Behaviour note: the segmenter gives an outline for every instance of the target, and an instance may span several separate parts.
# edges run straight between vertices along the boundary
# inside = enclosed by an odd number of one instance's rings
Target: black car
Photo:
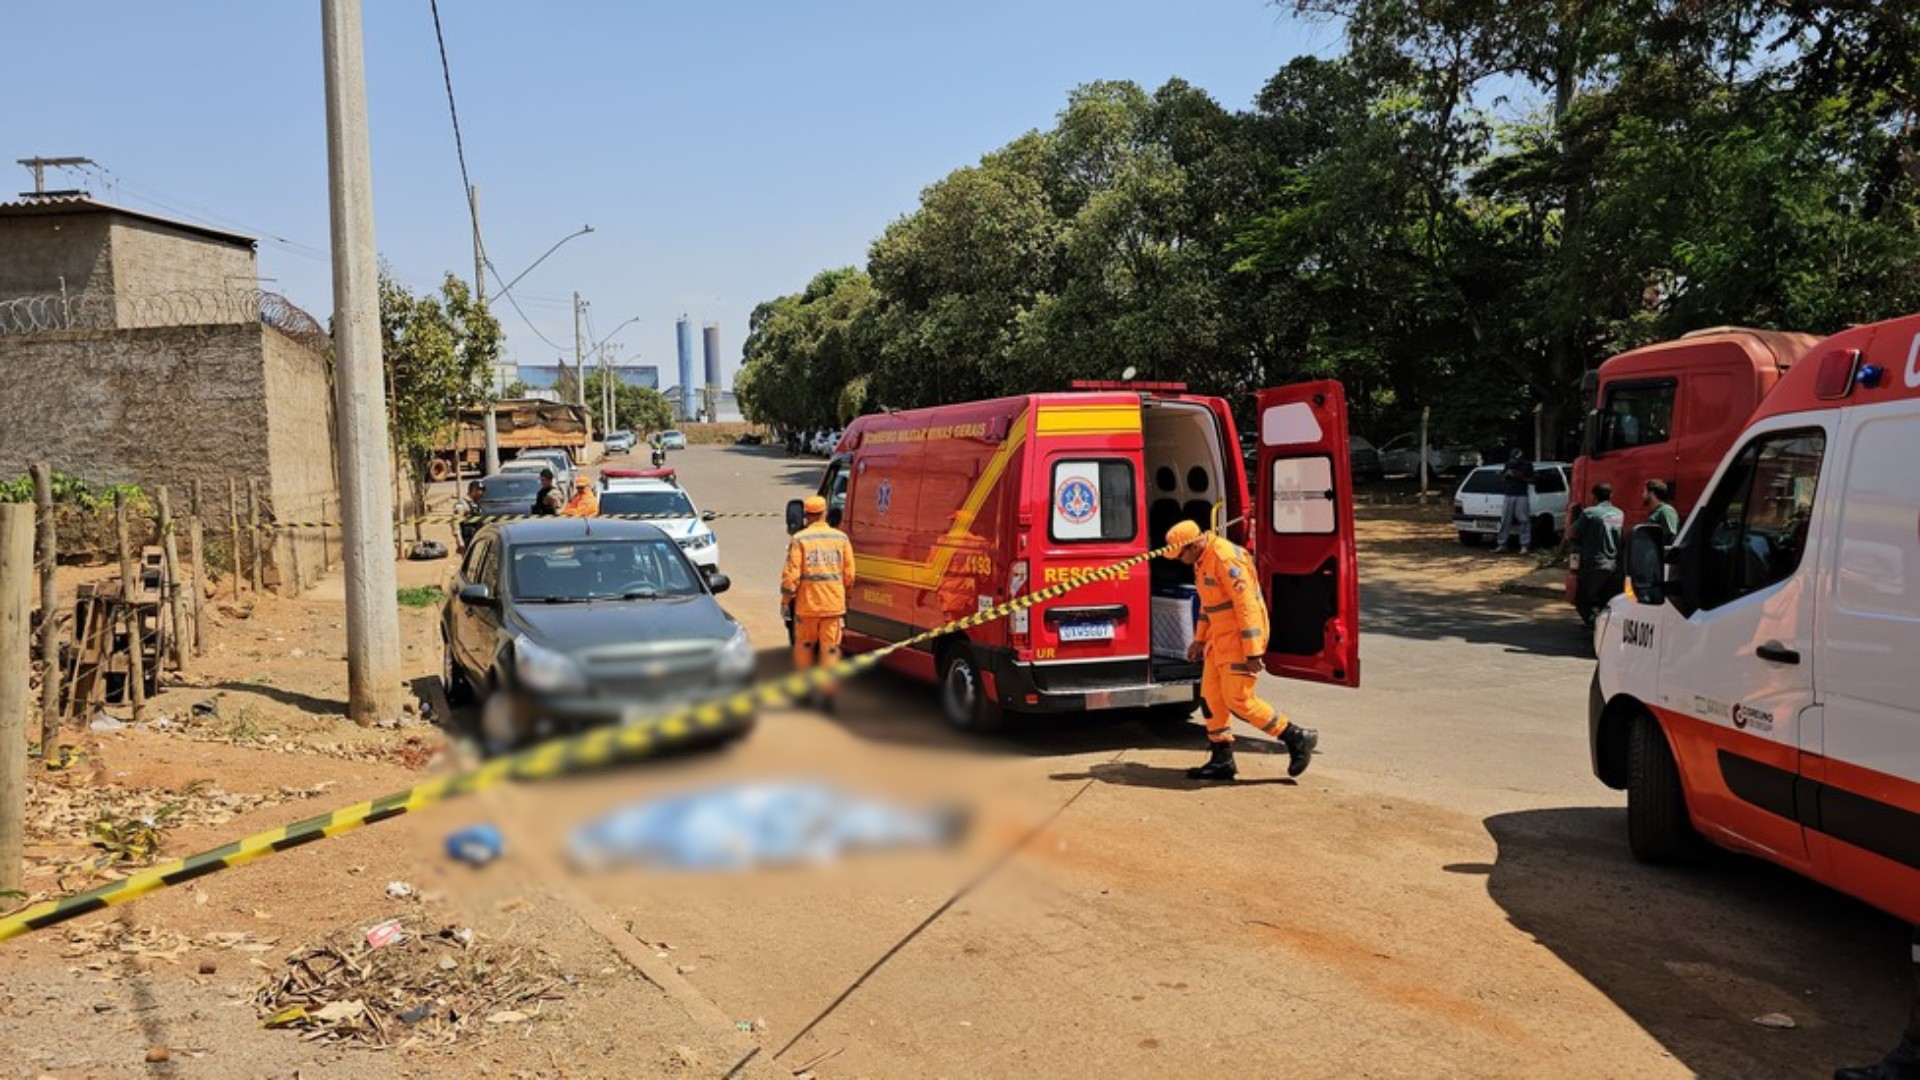
[[[522,517],[530,514],[541,485],[538,473],[511,472],[493,474],[482,481],[483,493],[480,501],[469,508],[459,526],[462,542],[470,547],[474,535],[488,518]]]
[[[675,704],[710,697],[748,685],[756,660],[744,630],[714,599],[731,584],[723,573],[705,578],[665,532],[646,522],[603,519],[543,518],[484,525],[471,540],[443,612],[443,679],[450,702],[463,703],[485,690],[479,735],[490,753],[549,736],[656,714]]]

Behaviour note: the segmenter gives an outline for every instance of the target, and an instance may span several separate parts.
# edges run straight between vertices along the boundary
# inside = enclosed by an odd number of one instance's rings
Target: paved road
[[[1592,663],[1578,626],[1552,604],[1466,592],[1363,546],[1363,684],[1358,691],[1267,681],[1263,691],[1324,735],[1316,767],[1296,784],[1257,738],[1242,740],[1243,781],[1229,787],[1195,787],[1181,773],[1202,755],[1201,731],[1159,735],[1136,723],[1051,722],[994,741],[959,737],[941,724],[928,687],[883,672],[847,689],[838,718],[775,711],[733,752],[670,773],[625,774],[555,793],[550,827],[648,790],[743,776],[818,774],[898,797],[964,797],[979,813],[972,842],[955,855],[873,856],[830,868],[751,877],[613,877],[587,881],[587,892],[673,961],[688,993],[734,1017],[763,1019],[766,1054],[791,1069],[827,1054],[821,1074],[1228,1071],[1236,1074],[1805,1076],[1878,1053],[1898,1027],[1905,1004],[1904,928],[1862,906],[1752,861],[1725,857],[1685,872],[1638,867],[1625,851],[1623,801],[1588,775],[1583,706]],[[764,512],[807,490],[820,464],[774,451],[695,447],[672,460],[703,509]],[[725,600],[761,644],[765,672],[785,670],[775,582],[785,534],[776,518],[716,522],[733,588]],[[1795,1030],[1762,1029],[1751,1019],[1777,1011],[1795,1018]]]

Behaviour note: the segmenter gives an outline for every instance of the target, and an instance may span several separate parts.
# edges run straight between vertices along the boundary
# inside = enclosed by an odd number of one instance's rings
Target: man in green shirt
[[[1676,509],[1668,502],[1669,488],[1663,480],[1655,478],[1647,481],[1643,490],[1643,504],[1649,511],[1648,522],[1661,528],[1663,546],[1671,545],[1677,535],[1681,523]]]
[[[1590,628],[1594,625],[1596,612],[1620,592],[1619,557],[1624,514],[1611,503],[1612,486],[1600,482],[1592,488],[1593,505],[1587,506],[1574,521],[1570,539],[1575,547],[1576,607],[1583,621]]]

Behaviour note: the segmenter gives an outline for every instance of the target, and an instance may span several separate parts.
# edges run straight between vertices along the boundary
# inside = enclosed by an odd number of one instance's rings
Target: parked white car
[[[682,431],[675,429],[670,429],[661,433],[660,438],[661,448],[667,450],[687,450],[687,436]]]
[[[536,475],[543,470],[552,470],[555,475],[555,483],[564,493],[570,492],[574,473],[570,466],[563,466],[553,459],[542,457],[522,456],[501,465],[500,474],[523,473],[531,473]]]
[[[719,569],[719,547],[717,538],[707,522],[713,517],[697,510],[687,493],[675,483],[660,479],[645,478],[621,479],[603,480],[598,502],[601,515],[640,515],[671,537],[702,573],[711,576]]]
[[[1469,473],[1458,488],[1453,503],[1453,521],[1461,543],[1472,546],[1497,536],[1500,517],[1504,508],[1503,466],[1484,466]],[[1572,465],[1565,462],[1535,462],[1530,508],[1533,523],[1531,540],[1534,547],[1546,547],[1556,542],[1559,524],[1565,518]],[[1520,538],[1513,536],[1509,542],[1518,543]]]
[[[838,429],[832,430],[823,430],[816,433],[810,445],[810,450],[814,455],[824,457],[830,456],[842,437],[842,431]]]

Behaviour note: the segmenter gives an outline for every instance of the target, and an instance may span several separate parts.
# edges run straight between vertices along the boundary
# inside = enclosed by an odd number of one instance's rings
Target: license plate
[[[1490,533],[1497,532],[1498,528],[1497,521],[1485,519],[1457,519],[1455,523],[1457,531]]]
[[[1111,621],[1069,623],[1061,625],[1059,633],[1060,640],[1064,642],[1084,642],[1113,640],[1115,634],[1114,625]]]

